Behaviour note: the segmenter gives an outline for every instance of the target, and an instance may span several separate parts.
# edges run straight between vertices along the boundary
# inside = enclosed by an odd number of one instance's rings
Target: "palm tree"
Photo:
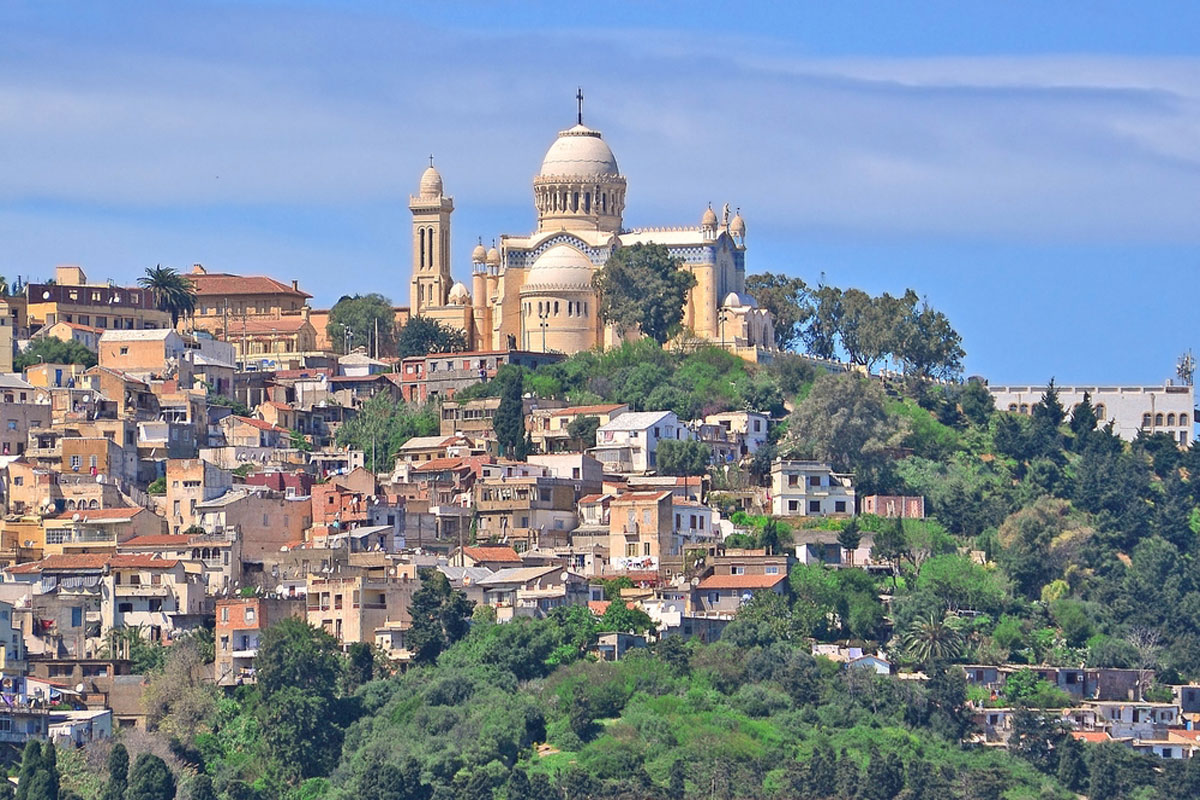
[[[919,663],[926,664],[936,661],[942,661],[954,659],[961,653],[963,642],[961,634],[951,626],[945,618],[939,619],[931,614],[928,618],[918,619],[910,625],[903,638],[903,644],[909,656]]]
[[[152,292],[160,309],[170,313],[173,327],[177,327],[180,317],[194,313],[196,301],[195,285],[173,268],[157,265],[153,268],[147,268],[145,276],[138,279],[138,284]]]

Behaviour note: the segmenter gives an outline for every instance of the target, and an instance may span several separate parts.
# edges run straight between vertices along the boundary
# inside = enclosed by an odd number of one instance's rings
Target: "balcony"
[[[158,585],[142,584],[137,585],[125,584],[114,586],[114,595],[120,597],[158,597],[165,598],[171,594],[170,587],[163,584]]]

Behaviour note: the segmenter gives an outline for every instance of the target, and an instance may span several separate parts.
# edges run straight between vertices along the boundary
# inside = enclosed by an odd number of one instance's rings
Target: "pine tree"
[[[28,795],[29,787],[34,777],[42,768],[42,749],[39,742],[31,739],[27,742],[23,752],[21,767],[19,773],[18,784],[15,794],[16,800],[26,800]]]
[[[685,782],[686,774],[686,766],[683,759],[676,759],[672,764],[669,772],[668,785],[668,793],[671,798],[677,798],[680,800],[685,797],[686,791],[686,786]]]
[[[834,753],[831,747],[827,744],[816,744],[807,766],[807,781],[809,793],[815,798],[831,798],[836,793],[838,776]]]
[[[1075,792],[1081,792],[1086,788],[1087,782],[1086,765],[1081,753],[1082,745],[1073,737],[1066,737],[1060,744],[1058,755],[1057,776],[1060,783]]]
[[[520,768],[514,768],[510,774],[506,783],[505,790],[505,795],[508,800],[528,800],[530,793],[530,785],[528,776],[525,770]]]
[[[1075,450],[1079,452],[1086,444],[1087,438],[1095,429],[1098,420],[1093,406],[1090,399],[1090,393],[1085,392],[1082,402],[1073,409],[1070,419],[1069,426],[1075,438]]]
[[[846,750],[842,749],[838,757],[835,768],[836,780],[836,797],[841,798],[855,798],[861,782],[861,771],[857,764],[848,754]]]
[[[499,385],[500,403],[493,417],[493,427],[497,440],[501,447],[501,455],[518,460],[524,460],[526,456],[526,435],[523,410],[523,369],[506,364],[498,372],[495,380]]]
[[[199,774],[189,783],[189,800],[217,800],[211,778],[205,774]]]

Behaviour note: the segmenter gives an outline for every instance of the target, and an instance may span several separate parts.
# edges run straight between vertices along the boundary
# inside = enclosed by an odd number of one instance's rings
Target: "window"
[[[1174,426],[1176,423],[1176,417],[1174,413],[1169,413],[1167,416],[1167,426]]]
[[[229,622],[229,608],[226,606],[221,608],[221,622]]]
[[[643,556],[651,556],[651,542],[643,542]]]
[[[129,347],[123,346],[119,348],[119,354],[122,355],[128,355],[129,351]]]
[[[10,431],[17,431],[17,420],[9,419],[7,422],[7,429]]]
[[[221,651],[228,651],[230,643],[230,636],[222,636],[220,641],[221,643]]]
[[[72,470],[77,471],[80,469],[82,462],[81,456],[77,455],[72,455],[70,458],[70,466]]]
[[[708,601],[710,605],[716,605],[719,601],[719,592],[708,592]]]
[[[745,575],[745,566],[731,566],[731,575]]]
[[[128,613],[132,613],[133,609],[132,603],[128,602],[123,602],[118,605],[118,612],[123,614]]]
[[[246,606],[244,613],[244,618],[247,623],[255,622],[256,618],[256,609],[252,606]]]
[[[1152,423],[1152,418],[1150,413],[1144,413],[1142,420],[1142,428],[1149,428]]]
[[[787,478],[789,487],[799,487],[799,476],[795,475],[788,475]]]
[[[1185,412],[1179,415],[1179,423],[1181,426],[1185,426],[1189,424],[1188,421],[1188,416]]]
[[[149,606],[148,610],[151,612],[161,612],[163,603],[162,599],[158,598],[151,598],[149,601]]]
[[[811,487],[821,487],[821,480],[820,476],[809,476],[808,481],[808,485]]]
[[[835,501],[835,513],[846,513],[846,501]]]
[[[81,627],[83,622],[83,609],[80,607],[73,607],[71,610],[71,626],[75,628]]]
[[[790,500],[788,503],[788,509],[790,512],[794,512],[798,511],[798,501],[794,500]]]
[[[1164,423],[1164,416],[1161,412],[1156,414],[1155,415],[1154,422],[1155,426],[1162,426]]]
[[[626,543],[625,553],[626,557],[636,557],[638,549],[637,543]]]
[[[779,567],[774,565],[769,565],[764,568],[764,574],[769,575],[779,575]]]
[[[820,502],[815,500],[809,502],[808,509],[810,513],[820,513]]]

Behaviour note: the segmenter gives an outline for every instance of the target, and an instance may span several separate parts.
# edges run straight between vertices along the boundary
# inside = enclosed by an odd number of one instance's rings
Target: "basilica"
[[[772,317],[745,292],[745,223],[739,211],[731,217],[727,203],[719,216],[709,205],[695,227],[625,228],[623,222],[627,183],[600,132],[583,124],[581,107],[576,125],[560,132],[546,154],[533,183],[537,230],[527,235],[504,235],[489,250],[479,243],[471,254],[472,287],[451,278],[450,227],[454,200],[445,194],[442,176],[431,163],[421,176],[418,194],[409,198],[413,221],[413,271],[410,301],[411,312],[465,331],[471,350],[518,349],[569,354],[599,346],[619,345],[622,335],[600,318],[592,278],[616,248],[641,243],[661,244],[697,278],[684,307],[683,327],[689,332],[680,341],[699,338],[720,345],[750,360],[768,359],[775,348]]]

